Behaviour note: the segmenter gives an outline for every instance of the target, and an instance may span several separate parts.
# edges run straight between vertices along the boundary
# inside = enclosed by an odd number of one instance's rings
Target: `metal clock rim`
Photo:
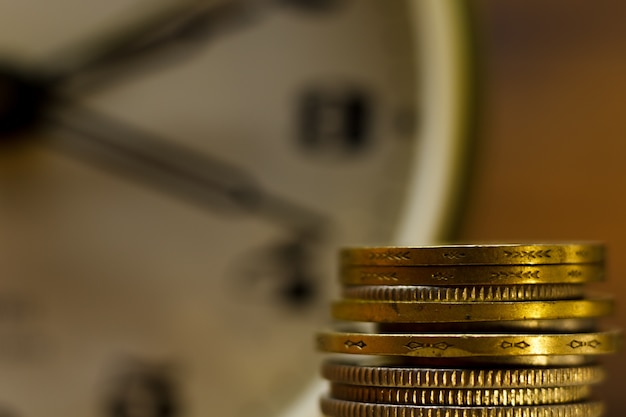
[[[411,0],[410,5],[413,21],[429,25],[430,31],[424,31],[415,24],[413,36],[419,41],[417,55],[426,63],[432,64],[428,69],[428,75],[439,75],[437,87],[446,86],[447,100],[456,101],[457,105],[451,107],[458,122],[455,131],[435,150],[441,159],[424,157],[428,152],[425,148],[426,138],[414,148],[414,160],[416,166],[409,174],[408,195],[392,238],[394,244],[403,245],[430,244],[449,241],[458,236],[462,223],[461,210],[469,195],[477,138],[478,69],[475,55],[476,43],[471,6],[465,2],[454,0]],[[325,389],[325,383],[317,376],[302,393],[278,416],[283,417],[318,417],[318,397]],[[429,100],[441,98],[436,90],[430,95],[415,92],[423,100],[419,105],[424,107]],[[449,171],[437,171],[438,177],[433,180],[431,167],[440,168],[448,165]],[[447,78],[437,71],[448,64]],[[429,78],[427,74],[418,85],[419,90],[430,83],[422,81]],[[426,51],[443,53],[430,57],[422,55]],[[425,48],[426,44],[434,41],[441,47]],[[432,202],[426,210],[416,209],[426,202]],[[450,120],[443,116],[442,126],[448,126]],[[424,39],[424,32],[431,33],[435,38]],[[437,137],[438,132],[429,131],[429,137]],[[427,194],[434,191],[437,198]]]

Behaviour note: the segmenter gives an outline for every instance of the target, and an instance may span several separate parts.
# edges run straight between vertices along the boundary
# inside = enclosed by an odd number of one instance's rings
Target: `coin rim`
[[[530,265],[573,264],[603,262],[606,257],[606,246],[600,243],[548,244],[514,244],[419,246],[354,247],[345,247],[339,250],[340,265]]]
[[[512,285],[481,285],[459,286],[412,286],[402,285],[392,286],[378,285],[356,286],[343,286],[341,295],[345,299],[352,300],[392,302],[506,302],[570,300],[582,298],[585,292],[585,286],[581,284],[514,284]]]
[[[456,322],[461,323],[530,320],[549,320],[595,318],[611,315],[614,310],[614,300],[610,297],[596,297],[577,300],[534,301],[512,302],[394,302],[351,300],[344,299],[335,301],[331,304],[331,315],[334,319],[361,322],[386,323],[445,323]]]
[[[492,388],[482,387],[467,389],[442,388],[386,387],[355,385],[336,382],[330,382],[330,397],[338,400],[383,404],[410,405],[465,406],[479,407],[490,406],[513,406],[559,404],[588,400],[591,395],[591,385],[583,385],[513,388]]]
[[[557,334],[480,334],[476,333],[464,334],[386,334],[325,332],[317,334],[317,349],[326,352],[366,355],[420,357],[431,358],[490,357],[598,355],[615,353],[620,345],[622,333],[618,330],[604,332]]]
[[[481,417],[487,416],[492,417],[528,416],[539,417],[552,417],[556,415],[560,417],[577,417],[581,416],[594,417],[601,416],[604,409],[603,403],[599,401],[590,401],[565,404],[520,406],[499,406],[477,407],[447,406],[449,407],[382,404],[355,402],[334,399],[323,395],[320,399],[320,407],[323,414],[333,417],[348,417],[357,416],[380,417]]]
[[[603,281],[606,277],[605,267],[603,263],[583,263],[581,264],[523,265],[472,265],[408,266],[374,266],[344,265],[339,268],[339,281],[344,285],[433,285],[437,286],[458,285],[503,285],[526,284],[580,284]]]
[[[386,387],[419,388],[454,388],[458,389],[483,388],[513,388],[591,385],[600,383],[606,378],[606,372],[603,366],[597,365],[541,368],[541,367],[479,368],[442,368],[372,365],[348,363],[335,360],[327,360],[322,363],[321,372],[322,377],[330,381],[354,385]]]

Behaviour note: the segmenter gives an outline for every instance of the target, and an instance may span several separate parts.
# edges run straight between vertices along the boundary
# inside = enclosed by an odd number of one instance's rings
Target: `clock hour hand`
[[[309,239],[319,237],[326,225],[326,219],[321,215],[266,190],[250,174],[228,163],[159,138],[151,134],[78,105],[67,103],[51,110],[45,115],[44,126],[62,131],[48,143],[65,152],[131,178],[192,202],[226,216],[249,215],[256,216],[295,233],[299,236],[308,235]]]

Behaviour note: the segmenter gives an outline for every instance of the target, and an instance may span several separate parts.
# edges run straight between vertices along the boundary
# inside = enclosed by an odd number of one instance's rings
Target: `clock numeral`
[[[180,409],[175,384],[168,372],[158,365],[132,362],[127,370],[116,378],[113,387],[113,393],[106,404],[105,417],[131,417],[135,416],[156,417],[178,417]]]
[[[236,266],[237,281],[245,286],[245,293],[252,294],[264,302],[278,300],[277,306],[286,307],[293,311],[299,311],[304,308],[314,306],[319,294],[318,288],[320,280],[314,269],[314,263],[316,246],[303,237],[295,237],[291,240],[281,241],[257,249],[242,257]],[[270,287],[273,294],[255,292],[255,284],[260,292],[265,287],[260,282],[269,282],[273,283]]]
[[[352,154],[360,151],[368,145],[369,140],[372,115],[372,100],[366,90],[354,88],[328,88],[321,87],[308,89],[301,96],[299,106],[299,143],[303,149],[314,153],[331,154]]]

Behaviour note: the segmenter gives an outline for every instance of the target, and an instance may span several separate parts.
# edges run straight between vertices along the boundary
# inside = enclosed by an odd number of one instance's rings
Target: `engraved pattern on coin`
[[[413,341],[411,341],[404,346],[411,350],[416,350],[426,348],[430,348],[442,350],[444,351],[448,348],[454,346],[445,342],[433,343],[425,343]]]
[[[590,347],[595,349],[596,348],[602,343],[595,339],[588,342],[586,341],[573,340],[568,344],[571,348],[576,349],[582,347]]]
[[[445,258],[450,259],[461,259],[466,257],[466,255],[464,252],[454,251],[446,251],[448,252],[444,252],[442,256]]]
[[[536,250],[524,251],[526,250],[518,251],[511,251],[505,250],[503,254],[507,257],[515,259],[528,259],[547,258],[551,258],[551,250],[550,249],[546,250]]]
[[[414,247],[407,246],[401,247],[376,247],[344,248],[341,252],[341,258],[343,266],[367,265],[371,266],[396,265],[400,266],[449,265],[536,265],[559,264],[578,264],[601,263],[606,259],[603,245],[593,244],[586,245],[572,244],[543,244],[521,245],[465,245]]]
[[[503,345],[502,335],[485,333],[433,334],[426,333],[420,334],[394,334],[390,333],[378,334],[329,332],[320,334],[322,342],[320,348],[326,352],[344,353],[346,349],[345,340],[357,340],[363,342],[364,347],[357,350],[350,350],[353,354],[395,356],[406,356],[428,358],[454,358],[541,355],[553,356],[570,355],[573,348],[571,344],[572,340],[580,340],[571,334],[513,334],[503,341],[508,342]],[[596,347],[585,351],[585,355],[598,355],[614,353],[619,346],[621,338],[621,332],[617,331],[610,332],[586,333],[593,340]],[[419,349],[410,350],[407,346],[410,342],[419,342],[425,344],[432,344],[445,343],[449,346],[444,350]],[[507,348],[509,342],[511,346]]]
[[[356,348],[362,349],[367,346],[362,340],[356,342],[349,340],[345,340],[347,341],[343,344],[348,348],[353,347],[358,347]]]
[[[508,341],[503,341],[500,346],[504,349],[513,348],[513,347],[521,349],[525,349],[531,345],[525,342],[525,341],[513,343]]]
[[[408,266],[396,267],[388,265],[366,266],[345,266],[340,269],[340,282],[346,285],[408,285],[423,286],[428,285],[443,286],[451,285],[455,286],[468,285],[537,285],[572,284],[581,284],[605,280],[605,272],[602,263],[578,265],[574,268],[566,265],[514,265],[418,266]]]
[[[364,272],[362,273],[361,274],[361,280],[365,281],[373,279],[375,280],[386,281],[398,281],[397,274],[395,273],[390,273],[388,274],[380,273]]]
[[[452,274],[447,273],[443,272],[437,272],[431,275],[434,279],[442,281],[447,281],[451,279],[454,279],[454,275]]]
[[[540,270],[534,270],[532,271],[520,271],[510,272],[500,271],[492,273],[491,276],[494,279],[507,279],[515,277],[516,278],[523,278],[528,279],[532,278],[536,279],[540,279]]]
[[[370,260],[381,260],[398,261],[411,260],[410,252],[406,251],[386,251],[384,252],[370,252],[368,256]]]

